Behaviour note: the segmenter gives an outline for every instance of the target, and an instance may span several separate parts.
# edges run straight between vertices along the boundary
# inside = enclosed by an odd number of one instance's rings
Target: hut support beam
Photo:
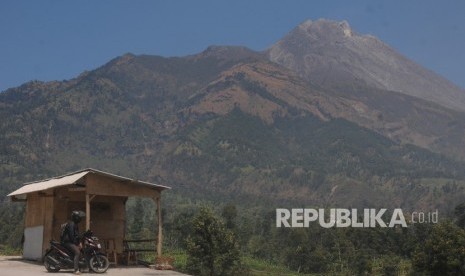
[[[158,230],[157,247],[157,255],[160,257],[162,254],[162,241],[163,237],[162,232],[162,223],[161,204],[161,196],[159,196],[155,198],[157,209]]]
[[[92,200],[96,195],[91,195],[86,193],[86,227],[85,229],[86,231],[90,229],[90,222],[91,216],[90,203]]]

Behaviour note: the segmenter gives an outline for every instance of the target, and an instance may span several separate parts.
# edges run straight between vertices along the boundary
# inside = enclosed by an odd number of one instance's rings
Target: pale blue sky
[[[347,20],[355,31],[376,36],[406,56],[445,77],[465,89],[465,75],[463,70],[465,63],[465,0],[392,0],[388,1],[372,0],[357,1],[307,0],[268,1],[264,0],[197,1],[191,0],[167,0],[163,1],[131,0],[126,1],[112,0],[27,0],[1,0],[0,5],[0,91],[17,86],[27,81],[36,80],[48,81],[69,79],[75,77],[85,70],[95,69],[117,56],[127,53],[169,56],[181,56],[200,52],[210,45],[243,45],[255,50],[266,49],[303,21],[324,18],[335,20]]]

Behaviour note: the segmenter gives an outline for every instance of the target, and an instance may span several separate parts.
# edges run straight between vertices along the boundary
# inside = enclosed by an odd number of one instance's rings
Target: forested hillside
[[[170,58],[127,54],[113,60],[99,68],[67,81],[46,83],[33,81],[0,93],[0,193],[3,197],[0,210],[0,245],[16,248],[21,244],[23,204],[10,202],[5,196],[24,183],[59,175],[89,167],[172,187],[163,200],[167,248],[184,256],[196,248],[193,223],[201,223],[204,219],[215,222],[217,237],[227,237],[232,252],[241,252],[242,261],[235,273],[253,270],[255,260],[286,269],[286,273],[373,274],[405,275],[409,271],[449,271],[460,274],[465,258],[460,254],[443,268],[429,267],[429,250],[435,247],[435,236],[447,233],[444,250],[457,250],[450,242],[462,246],[463,225],[444,221],[448,218],[459,220],[463,213],[458,206],[465,201],[465,170],[463,145],[464,113],[422,98],[361,83],[346,83],[336,87],[327,87],[269,60],[265,53],[258,53],[243,47],[224,47],[214,46],[197,55]],[[411,225],[406,228],[324,229],[316,225],[303,229],[276,228],[274,210],[278,208],[400,208],[406,213],[439,211],[441,222],[437,224]],[[136,237],[149,237],[154,224],[151,202],[133,200],[128,203],[128,235]],[[181,270],[201,269],[180,263]],[[216,206],[206,212],[204,205]],[[137,218],[143,212],[144,219]]]

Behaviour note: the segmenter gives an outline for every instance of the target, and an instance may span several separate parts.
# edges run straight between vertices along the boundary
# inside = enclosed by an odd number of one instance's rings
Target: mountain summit
[[[328,88],[337,89],[343,87],[357,85],[398,92],[433,102],[452,109],[461,111],[465,111],[465,91],[433,72],[426,69],[405,57],[372,35],[361,35],[353,31],[346,21],[339,22],[321,19],[316,21],[306,21],[299,25],[282,39],[273,45],[267,52],[269,59],[295,71],[310,82]]]

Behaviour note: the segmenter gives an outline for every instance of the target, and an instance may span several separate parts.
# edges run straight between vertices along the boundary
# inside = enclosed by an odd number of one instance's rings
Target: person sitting
[[[74,256],[74,273],[80,275],[79,265],[80,253],[82,246],[80,238],[78,225],[82,219],[83,216],[85,216],[82,211],[73,211],[71,214],[71,220],[66,223],[65,227],[61,236],[61,243],[68,249],[73,252]]]

